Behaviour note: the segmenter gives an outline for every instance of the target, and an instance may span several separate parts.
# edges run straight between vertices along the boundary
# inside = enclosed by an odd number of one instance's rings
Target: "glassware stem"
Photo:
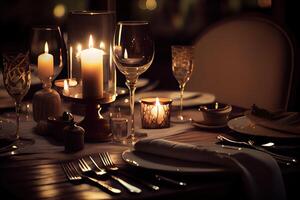
[[[179,116],[177,116],[181,119],[179,120],[183,120],[183,112],[182,114],[183,110],[183,97],[184,89],[184,85],[179,84],[181,85],[179,85],[180,91],[180,107]]]
[[[16,120],[16,127],[17,125],[16,130],[15,139],[18,140],[19,138],[19,133],[20,117],[21,105],[20,101],[16,101],[15,104]]]
[[[130,108],[131,120],[130,118],[131,122],[131,127],[130,132],[131,138],[133,141],[135,137],[135,133],[134,118],[134,112],[135,96],[136,84],[136,80],[134,81],[126,81],[126,84],[129,90],[130,100]]]

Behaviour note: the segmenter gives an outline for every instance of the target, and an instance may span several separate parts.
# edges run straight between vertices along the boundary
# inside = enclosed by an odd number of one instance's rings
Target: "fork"
[[[112,187],[104,182],[98,180],[88,176],[84,175],[78,171],[74,163],[62,163],[61,165],[69,181],[73,182],[74,181],[86,180],[91,181],[91,182],[96,184],[102,188],[109,191],[110,192],[114,194],[118,194],[122,191],[116,188]]]
[[[100,158],[103,164],[106,168],[107,169],[113,171],[118,171],[119,169],[114,163],[112,159],[111,158],[110,154],[107,152],[103,152],[105,153],[99,153]],[[125,173],[125,175],[137,181],[155,191],[161,190],[160,189],[160,187],[151,183],[148,182],[144,180],[138,179],[136,177],[130,176],[131,175]]]
[[[100,168],[97,164],[92,158],[90,155],[90,158],[95,166],[96,166],[97,170],[92,170],[92,169],[83,158],[81,159],[79,159],[79,165],[80,169],[84,172],[94,172],[98,175],[100,176],[106,174],[107,174],[113,179],[119,183],[129,191],[129,192],[134,193],[141,193],[142,190],[139,188],[128,183],[122,179],[118,177],[111,174],[108,174],[105,169]]]

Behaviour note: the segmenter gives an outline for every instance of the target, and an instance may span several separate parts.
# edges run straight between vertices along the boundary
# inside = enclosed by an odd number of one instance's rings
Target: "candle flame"
[[[44,49],[45,53],[48,53],[49,52],[48,43],[46,41],[45,44]]]
[[[67,80],[64,80],[64,91],[67,92],[69,91],[69,86]]]
[[[89,48],[93,48],[93,39],[92,35],[90,35],[89,40]]]
[[[103,50],[105,49],[105,45],[104,42],[101,41],[100,44],[100,49],[104,49]]]
[[[155,105],[158,106],[160,105],[159,98],[157,96],[156,99]]]
[[[128,54],[126,48],[125,49],[124,54],[124,58],[127,59],[128,59]]]

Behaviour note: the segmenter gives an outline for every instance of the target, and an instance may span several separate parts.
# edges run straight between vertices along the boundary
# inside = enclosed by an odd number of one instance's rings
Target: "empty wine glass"
[[[188,82],[192,74],[193,70],[193,46],[173,46],[171,47],[172,55],[172,71],[174,76],[178,82],[179,83],[180,93],[180,109],[179,114],[176,118],[171,120],[174,122],[182,123],[190,121],[190,118],[183,115],[182,111],[183,109],[183,95],[186,83]]]
[[[126,84],[129,89],[130,99],[131,124],[130,135],[131,136],[130,140],[134,143],[139,136],[135,133],[134,120],[134,105],[135,101],[134,97],[136,88],[136,84],[140,75],[146,71],[150,66],[154,58],[155,49],[154,48],[154,42],[150,30],[149,23],[145,21],[124,21],[118,23],[115,31],[113,43],[113,59],[118,69],[125,75],[126,79]]]
[[[7,53],[3,55],[3,79],[4,85],[9,95],[14,98],[15,102],[16,120],[16,130],[14,134],[8,135],[8,140],[13,141],[20,139],[19,132],[20,118],[21,102],[23,98],[27,93],[30,87],[31,81],[31,75],[30,71],[29,66],[28,52],[22,53],[24,52],[13,52],[11,53]]]

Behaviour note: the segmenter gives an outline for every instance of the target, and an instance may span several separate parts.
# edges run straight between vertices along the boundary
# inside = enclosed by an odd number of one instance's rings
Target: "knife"
[[[187,183],[180,181],[175,180],[168,177],[163,176],[161,175],[155,174],[155,178],[159,181],[163,181],[170,184],[183,187],[187,185]]]

